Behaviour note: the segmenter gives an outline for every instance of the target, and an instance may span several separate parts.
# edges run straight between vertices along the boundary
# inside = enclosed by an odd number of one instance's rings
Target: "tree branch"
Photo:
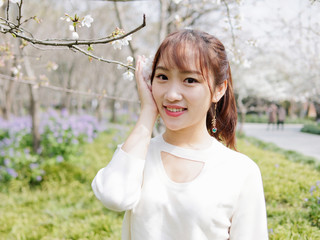
[[[84,50],[77,46],[71,46],[70,49],[73,49],[82,53],[87,56],[91,57],[99,61],[110,63],[116,64],[132,70],[135,70],[135,68],[131,66],[130,66],[118,61],[105,59],[101,57],[96,56]]]
[[[25,36],[23,33],[25,30],[21,28],[17,25],[1,17],[0,16],[0,20],[2,20],[6,22],[9,29],[5,29],[1,31],[4,33],[8,32],[13,34],[17,37],[36,45],[55,46],[62,46],[71,47],[75,45],[87,45],[104,44],[112,42],[118,40],[122,39],[138,31],[144,27],[146,26],[145,14],[144,16],[143,14],[143,21],[141,25],[127,33],[118,37],[117,37],[110,39],[105,39],[107,38],[88,40],[59,40],[53,41],[49,39],[47,40],[40,40],[38,39]]]
[[[231,19],[229,7],[226,1],[224,0],[222,0],[225,5],[227,12],[228,21],[229,23],[232,36],[232,40],[234,49],[236,48],[235,37],[234,31]]]

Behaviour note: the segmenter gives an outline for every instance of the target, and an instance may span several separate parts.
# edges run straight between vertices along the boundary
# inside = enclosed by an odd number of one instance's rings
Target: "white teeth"
[[[183,110],[183,108],[175,109],[177,108],[168,108],[167,106],[167,110],[171,111],[172,112],[182,112]]]

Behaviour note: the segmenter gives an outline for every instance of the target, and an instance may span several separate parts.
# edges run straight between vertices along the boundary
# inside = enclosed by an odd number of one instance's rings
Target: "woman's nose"
[[[167,88],[165,96],[166,100],[170,101],[171,102],[178,101],[182,100],[182,97],[181,90],[177,83],[172,83],[170,84],[169,84],[168,88]]]

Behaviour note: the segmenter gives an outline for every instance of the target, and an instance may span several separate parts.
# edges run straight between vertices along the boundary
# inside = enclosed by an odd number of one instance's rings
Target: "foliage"
[[[320,135],[320,123],[316,124],[316,123],[312,124],[305,124],[301,130],[301,132],[312,133],[312,134],[316,134]]]
[[[252,114],[247,114],[245,118],[245,122],[256,123],[267,123],[268,121],[267,115],[263,114],[264,115]]]
[[[245,122],[256,123],[268,123],[268,116],[265,114],[247,114],[245,118]],[[285,121],[285,124],[314,124],[314,119],[308,118],[293,118],[287,117]],[[239,118],[240,120],[240,117]]]
[[[13,120],[9,121],[0,120],[0,181],[7,182],[16,178],[23,180],[31,184],[39,184],[43,179],[46,173],[44,169],[45,165],[50,164],[54,165],[59,164],[64,161],[68,161],[70,157],[75,157],[81,153],[81,146],[86,142],[90,142],[96,137],[98,132],[103,130],[94,117],[86,115],[76,116],[70,116],[67,111],[63,110],[60,114],[52,109],[47,112],[42,114],[41,120],[41,145],[37,152],[32,152],[31,123],[31,119],[27,117],[14,118]]]
[[[0,183],[1,189],[0,198],[7,201],[0,201],[0,209],[2,216],[0,220],[0,239],[108,239],[115,240],[120,238],[123,214],[107,210],[95,197],[90,186],[92,180],[98,170],[106,165],[111,158],[115,146],[123,140],[127,128],[119,126],[115,129],[101,135],[91,143],[82,146],[84,153],[80,156],[70,157],[69,161],[65,161],[59,164],[45,166],[46,174],[41,184],[35,187],[31,187],[18,179],[14,179],[7,184]],[[260,167],[264,183],[265,195],[267,203],[268,223],[270,240],[297,239],[320,239],[320,230],[311,224],[310,213],[314,212],[313,216],[317,216],[311,206],[307,205],[306,198],[310,199],[310,186],[320,180],[320,173],[311,165],[289,161],[285,154],[261,148],[253,145],[251,139],[242,138],[238,139],[238,150],[251,157]],[[318,196],[314,190],[312,196]]]
[[[95,198],[90,186],[92,180],[98,170],[104,166],[112,156],[112,150],[108,149],[108,144],[113,142],[113,134],[110,132],[100,136],[94,143],[90,143],[84,146],[84,150],[82,155],[59,164],[45,166],[45,171],[47,172],[41,185],[32,188],[19,179],[14,179],[7,184],[0,183],[5,191],[0,192],[0,199],[6,199],[6,201],[0,201],[1,216],[0,221],[0,239],[112,239],[120,239],[120,233],[123,214],[110,211],[103,207],[101,203]]]
[[[320,230],[320,181],[317,181],[316,184],[311,186],[310,189],[310,197],[305,199],[306,203],[306,207],[310,209],[309,212],[309,216],[311,223],[313,226],[317,226]]]

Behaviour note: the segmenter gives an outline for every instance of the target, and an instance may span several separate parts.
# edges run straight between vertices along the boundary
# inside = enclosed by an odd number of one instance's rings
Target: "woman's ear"
[[[219,85],[215,87],[215,89],[214,93],[212,97],[212,102],[218,102],[222,97],[225,94],[228,84],[227,80],[223,80],[225,81]]]

